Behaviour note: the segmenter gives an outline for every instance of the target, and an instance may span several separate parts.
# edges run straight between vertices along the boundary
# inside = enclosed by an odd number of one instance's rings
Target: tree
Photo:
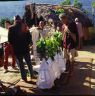
[[[94,0],[91,4],[92,7],[95,8],[95,3]]]
[[[74,0],[74,7],[77,7],[78,5],[78,1],[76,0]]]
[[[83,10],[84,13],[87,14],[89,13],[88,10]]]
[[[1,18],[0,21],[0,26],[4,28],[5,26],[5,21],[8,20],[11,22],[12,25],[14,21],[11,19],[11,20],[8,18]]]
[[[60,5],[71,5],[71,1],[69,0],[65,0],[61,2]]]
[[[78,2],[78,0],[74,0],[74,1],[73,5],[74,3],[74,7],[81,9],[83,5],[82,4],[81,2]]]

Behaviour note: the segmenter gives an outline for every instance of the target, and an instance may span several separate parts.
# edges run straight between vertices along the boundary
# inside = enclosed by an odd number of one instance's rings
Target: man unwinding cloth
[[[12,25],[9,29],[8,40],[12,46],[14,51],[14,53],[16,57],[17,65],[18,63],[21,74],[22,81],[26,81],[25,82],[27,81],[27,76],[24,64],[23,59],[25,59],[26,63],[27,64],[30,75],[30,79],[34,78],[33,77],[33,70],[30,56],[29,49],[29,44],[30,44],[32,40],[31,39],[31,35],[29,31],[29,29],[28,31],[25,23],[25,26],[23,21],[22,23],[21,17],[18,15],[17,14],[14,18],[14,25]]]

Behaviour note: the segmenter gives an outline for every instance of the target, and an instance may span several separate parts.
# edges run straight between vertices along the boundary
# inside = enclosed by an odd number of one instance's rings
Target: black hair
[[[21,20],[21,17],[19,15],[15,15],[17,16],[14,16],[15,20]]]
[[[5,23],[7,23],[11,24],[10,20],[5,20]]]

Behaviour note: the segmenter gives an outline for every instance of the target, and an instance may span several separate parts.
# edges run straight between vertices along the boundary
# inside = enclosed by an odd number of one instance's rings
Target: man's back
[[[14,46],[18,44],[19,42],[17,41],[21,41],[19,39],[21,38],[18,38],[18,36],[20,32],[19,33],[20,29],[19,26],[15,25],[13,25],[9,27],[8,38],[9,43],[10,41],[10,45],[11,43],[13,47]]]
[[[31,37],[29,32],[25,33],[21,32],[21,25],[14,25],[9,28],[8,40],[13,47],[15,54],[18,54],[16,55],[21,54],[22,54],[28,51],[29,50],[28,45],[27,41],[28,43]]]

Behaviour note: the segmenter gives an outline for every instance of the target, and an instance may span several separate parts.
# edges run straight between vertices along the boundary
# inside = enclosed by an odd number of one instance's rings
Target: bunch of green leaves
[[[48,59],[49,57],[53,59],[55,52],[53,47],[53,43],[50,38],[48,39],[46,39],[46,54]]]
[[[46,46],[45,48],[46,44],[45,39],[41,38],[40,37],[39,42],[38,40],[36,44],[37,46],[37,51],[42,59],[43,58],[47,55],[45,54],[46,52]]]
[[[56,52],[58,52],[61,42],[62,38],[62,33],[58,31],[54,32],[54,34],[49,38],[44,38],[46,39],[40,38],[39,41],[37,43],[37,51],[40,55],[42,58],[49,58],[50,57],[53,61],[54,59],[54,55],[55,57]]]
[[[59,46],[58,44],[59,48],[61,45],[62,37],[62,33],[58,31],[57,31],[53,33],[53,37],[57,40],[55,41],[58,42]]]
[[[47,58],[45,57],[49,58],[49,57],[53,58],[54,54],[54,52],[53,48],[54,50],[53,45],[53,40],[52,42],[51,38],[45,38],[47,39],[40,38],[38,42],[37,43],[37,51],[39,54],[41,58]]]
[[[55,31],[51,37],[47,39],[46,40],[46,51],[47,57],[51,57],[49,58],[54,59],[54,57],[56,53],[57,52],[58,52],[60,45],[61,47],[62,34],[61,32],[57,31]]]
[[[55,12],[58,17],[61,13],[64,13],[64,9],[60,8],[61,9],[56,9]]]

